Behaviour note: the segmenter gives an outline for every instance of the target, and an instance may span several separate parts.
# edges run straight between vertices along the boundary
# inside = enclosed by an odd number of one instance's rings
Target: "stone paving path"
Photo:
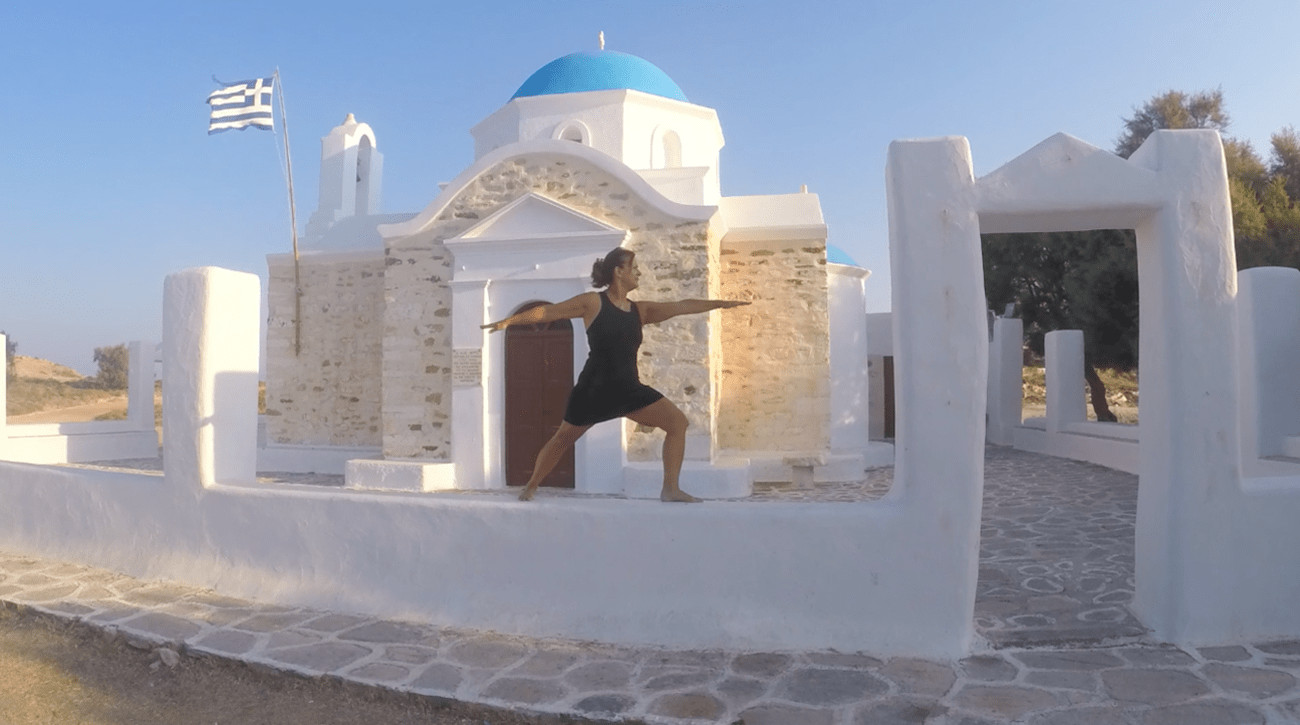
[[[992,447],[988,448],[976,624],[985,641],[975,655],[953,663],[849,653],[677,651],[522,638],[255,603],[164,582],[149,582],[74,564],[0,552],[0,603],[86,621],[156,646],[226,657],[309,674],[338,676],[363,683],[527,711],[567,713],[595,720],[762,725],[865,725],[878,722],[971,725],[1008,722],[1171,725],[1225,723],[1300,723],[1300,639],[1182,650],[1152,643],[1127,608],[1133,589],[1133,528],[1137,477],[1092,465]],[[752,500],[861,501],[878,497],[889,489],[891,470],[872,471],[864,484],[758,487]],[[267,475],[267,482],[331,484],[331,479]]]

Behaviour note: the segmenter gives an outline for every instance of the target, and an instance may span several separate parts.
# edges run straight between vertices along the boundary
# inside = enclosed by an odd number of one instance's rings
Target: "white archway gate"
[[[974,179],[967,140],[956,138],[894,142],[887,165],[899,408],[896,481],[957,503],[952,522],[978,542],[987,346],[979,233],[1069,231],[1133,227],[1137,235],[1141,303],[1140,342],[1143,410],[1134,612],[1162,640],[1192,644],[1300,633],[1300,543],[1300,479],[1255,485],[1240,473],[1235,312],[1236,274],[1228,184],[1221,140],[1215,131],[1158,131],[1127,161],[1064,134],[1054,136],[986,177]],[[933,385],[947,374],[969,378],[964,384]]]

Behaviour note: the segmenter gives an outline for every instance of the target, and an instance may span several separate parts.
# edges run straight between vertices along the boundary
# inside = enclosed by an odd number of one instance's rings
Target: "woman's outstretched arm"
[[[688,299],[674,302],[637,302],[641,316],[642,324],[655,324],[682,315],[706,312],[716,309],[725,309],[751,304],[747,301],[735,300]]]
[[[540,305],[520,312],[498,321],[485,324],[480,327],[494,333],[511,325],[548,323],[555,320],[582,317],[589,323],[600,310],[599,296],[593,292],[587,292],[559,303]]]

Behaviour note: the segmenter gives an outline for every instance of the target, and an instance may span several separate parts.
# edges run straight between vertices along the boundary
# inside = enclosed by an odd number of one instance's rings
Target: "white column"
[[[152,342],[134,341],[128,344],[129,359],[128,368],[128,411],[127,418],[132,428],[143,430],[154,429],[154,346]]]
[[[1021,424],[1023,400],[1023,322],[1016,318],[996,318],[994,322],[993,339],[990,348],[990,365],[988,381],[988,441],[998,445],[1011,445],[1013,441],[1013,429]]]
[[[901,505],[903,515],[927,527],[928,541],[912,564],[944,584],[941,602],[916,603],[918,613],[955,624],[962,647],[968,646],[973,633],[973,615],[977,575],[984,460],[988,341],[978,215],[973,205],[973,171],[968,141],[959,137],[895,142],[890,145],[886,172],[892,273],[893,343],[897,413],[894,484],[886,499]],[[942,522],[931,529],[921,522]]]
[[[1300,271],[1293,268],[1265,267],[1245,270],[1240,273],[1237,306],[1239,369],[1239,405],[1242,457],[1247,460],[1284,454],[1285,438],[1300,434],[1300,375],[1295,367],[1300,361]]]
[[[256,468],[257,395],[259,360],[260,279],[255,275],[212,267],[187,269],[167,276],[164,285],[163,337],[163,386],[164,461],[166,477],[173,482],[192,480],[196,472],[201,487],[218,482],[254,480]]]
[[[1086,418],[1084,355],[1084,341],[1083,332],[1079,330],[1059,330],[1047,333],[1045,340],[1046,402],[1046,426],[1049,433],[1061,432],[1067,424],[1084,422]]]
[[[865,282],[869,270],[846,265],[828,264],[830,341],[831,425],[830,442],[832,451],[852,453],[859,453],[868,447],[870,436],[869,426],[870,404],[869,395],[867,325],[865,306]]]
[[[486,488],[496,460],[500,460],[500,435],[493,437],[490,433],[485,399],[488,385],[501,384],[489,376],[488,371],[492,370],[490,348],[485,343],[488,335],[480,326],[486,322],[487,282],[482,280],[453,281],[452,330],[453,356],[467,356],[478,350],[480,361],[476,385],[453,379],[451,426],[451,458],[455,466],[455,487],[463,489]]]
[[[1215,641],[1233,636],[1234,621],[1249,600],[1234,602],[1252,562],[1237,560],[1235,543],[1248,532],[1232,528],[1235,520],[1225,509],[1240,491],[1238,434],[1235,309],[1237,275],[1234,255],[1232,217],[1224,152],[1217,131],[1156,131],[1129,160],[1156,173],[1166,195],[1163,207],[1136,225],[1141,300],[1140,341],[1141,379],[1141,460],[1135,548],[1136,589],[1132,609],[1164,641]]]
[[[0,333],[0,350],[5,352],[5,358],[6,363],[4,372],[0,376],[0,456],[4,455],[7,444],[7,379],[8,375],[7,362],[7,336]]]

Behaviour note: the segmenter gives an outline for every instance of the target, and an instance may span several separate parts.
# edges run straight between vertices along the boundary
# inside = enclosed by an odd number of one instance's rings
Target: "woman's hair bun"
[[[593,265],[591,276],[592,286],[598,288],[605,287],[612,284],[614,269],[624,264],[629,259],[633,257],[634,253],[622,247],[616,247],[601,259],[597,259]]]

